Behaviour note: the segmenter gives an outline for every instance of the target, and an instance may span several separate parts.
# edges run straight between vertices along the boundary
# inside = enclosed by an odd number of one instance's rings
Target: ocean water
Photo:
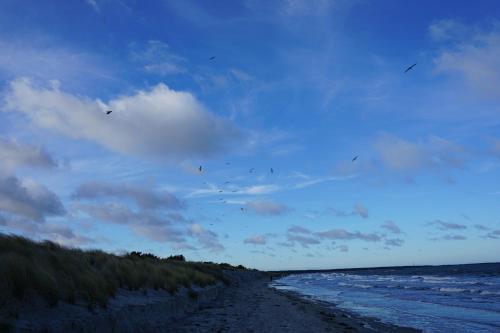
[[[327,272],[293,274],[274,281],[271,285],[276,288],[292,290],[310,298],[334,303],[340,308],[363,315],[378,318],[384,322],[421,329],[425,332],[500,332],[500,263],[496,264],[487,264],[390,268],[342,270]]]

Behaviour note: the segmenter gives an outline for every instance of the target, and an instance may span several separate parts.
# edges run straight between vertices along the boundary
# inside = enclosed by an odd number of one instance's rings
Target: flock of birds
[[[404,71],[405,74],[414,68],[417,64],[417,63],[412,64],[412,65],[407,67]],[[354,162],[358,159],[359,155],[357,155],[352,158],[352,162]],[[113,111],[112,110],[109,110],[105,111],[106,115],[110,115]],[[198,169],[199,173],[203,172],[203,168],[201,164]],[[252,168],[249,169],[249,173],[254,173],[252,172],[256,169],[252,167]],[[217,57],[213,56],[207,60],[211,61],[215,59]],[[270,170],[269,170],[271,174],[274,174],[274,170],[271,166]],[[246,210],[242,206],[240,209],[242,211]],[[226,165],[230,165],[230,162],[226,162]],[[227,184],[231,182],[227,181],[224,183]],[[219,194],[220,193],[224,192],[221,190],[219,190]],[[234,190],[233,190],[232,192],[238,192]],[[223,201],[223,198],[219,199]]]

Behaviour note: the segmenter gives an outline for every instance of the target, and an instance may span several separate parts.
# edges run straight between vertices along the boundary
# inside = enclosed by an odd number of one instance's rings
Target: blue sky
[[[193,260],[226,262],[264,269],[300,269],[498,261],[500,249],[500,159],[500,22],[498,1],[455,2],[348,1],[129,1],[123,0],[27,1],[22,4],[10,0],[0,3],[0,231],[39,239],[50,239],[66,245],[102,249],[118,253],[131,250],[149,251],[161,256],[180,253]],[[412,63],[418,63],[410,72],[403,72]]]

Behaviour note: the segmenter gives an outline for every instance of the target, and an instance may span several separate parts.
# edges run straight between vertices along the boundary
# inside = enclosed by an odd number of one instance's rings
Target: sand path
[[[177,323],[172,328],[176,332],[309,332],[333,332],[321,318],[307,313],[305,305],[290,301],[287,297],[264,285],[264,281],[248,282],[246,286],[228,288],[210,307],[202,309]]]

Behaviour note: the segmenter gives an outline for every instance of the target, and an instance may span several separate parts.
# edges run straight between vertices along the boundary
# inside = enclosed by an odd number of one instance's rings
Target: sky
[[[488,262],[499,261],[500,245],[500,2],[493,0],[464,1],[334,0],[148,1],[122,0],[22,1],[8,0],[0,2],[0,232],[21,235],[37,240],[51,240],[67,246],[103,250],[119,254],[135,250],[161,255],[184,254],[188,260],[226,262],[266,270],[309,269]]]

